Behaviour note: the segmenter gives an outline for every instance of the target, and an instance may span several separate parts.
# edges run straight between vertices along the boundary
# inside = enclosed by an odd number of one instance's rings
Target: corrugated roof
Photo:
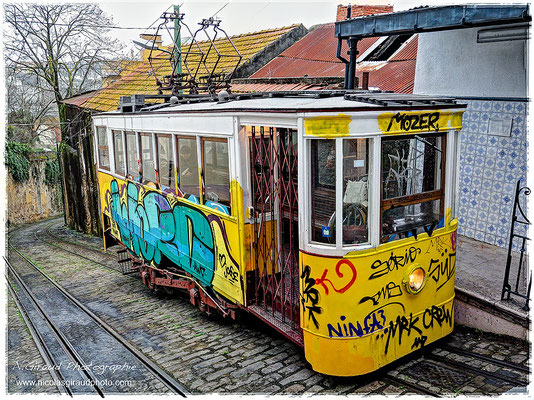
[[[158,89],[154,75],[162,76],[171,74],[171,65],[167,54],[160,54],[152,60],[154,72],[148,61],[122,74],[121,79],[117,80],[106,87],[97,91],[93,96],[78,104],[82,107],[98,111],[108,111],[116,109],[119,105],[120,97],[135,94],[157,94]],[[288,27],[265,30],[231,37],[232,41],[243,57],[242,63],[252,57],[274,41],[300,25],[293,25]],[[216,73],[230,72],[235,65],[235,59],[228,60],[222,59],[217,66]],[[222,39],[216,41],[218,49],[221,53],[232,53],[231,45],[226,40]],[[216,56],[213,50],[207,60],[208,67],[212,66],[216,60]],[[205,52],[210,43],[207,41],[198,43]],[[189,61],[194,62],[195,58],[190,56]],[[187,51],[188,45],[184,45],[184,51]],[[199,70],[200,75],[204,74]]]
[[[307,84],[301,83],[275,84],[269,83],[242,83],[238,84],[232,84],[231,89],[233,93],[250,93],[259,92],[282,91],[290,91],[313,90],[319,90],[324,89],[326,85]]]
[[[318,27],[286,50],[251,76],[251,78],[280,78],[311,77],[343,77],[345,73],[345,64],[336,58],[337,40],[334,35],[334,24],[326,24]],[[363,71],[369,72],[369,85],[387,91],[393,91],[401,93],[412,93],[415,73],[415,62],[417,54],[417,35],[413,35],[389,60],[381,62],[358,62],[356,76],[361,79]],[[358,43],[358,51],[360,57],[380,39],[374,37],[361,39]],[[346,58],[347,46],[344,42],[341,54]],[[239,88],[246,89],[243,85]]]
[[[320,25],[287,49],[265,66],[250,77],[254,78],[275,77],[291,77],[309,62],[314,65],[309,67],[299,76],[310,72],[314,74],[309,76],[339,76],[344,75],[344,64],[336,57],[337,47],[337,41],[334,36],[334,23],[329,24]],[[358,50],[361,55],[380,38],[369,38],[363,40],[358,43]],[[341,54],[346,56],[348,48],[345,41],[342,46]]]

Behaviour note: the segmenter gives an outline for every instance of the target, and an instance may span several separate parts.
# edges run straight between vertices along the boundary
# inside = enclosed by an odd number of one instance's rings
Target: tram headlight
[[[426,275],[424,269],[419,265],[414,265],[407,270],[404,277],[403,282],[407,290],[411,294],[416,294],[420,292],[423,288],[426,282]]]

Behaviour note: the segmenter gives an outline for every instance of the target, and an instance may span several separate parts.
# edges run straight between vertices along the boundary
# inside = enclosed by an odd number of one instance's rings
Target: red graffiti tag
[[[456,250],[457,240],[457,233],[456,231],[451,234],[451,247],[453,252],[457,251]]]
[[[357,271],[353,264],[348,260],[343,259],[338,262],[336,266],[336,272],[337,276],[341,278],[345,275],[340,271],[340,266],[345,263],[351,269],[352,273],[352,277],[350,281],[346,285],[340,289],[336,289],[334,285],[330,280],[326,278],[327,272],[328,274],[328,269],[325,269],[321,277],[315,280],[315,285],[321,285],[324,289],[327,296],[329,291],[327,286],[325,282],[329,282],[333,289],[333,290],[339,293],[343,293],[351,287],[355,281],[357,276]]]

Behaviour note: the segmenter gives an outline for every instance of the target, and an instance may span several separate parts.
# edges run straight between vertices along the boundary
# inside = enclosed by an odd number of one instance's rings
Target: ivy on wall
[[[22,143],[8,141],[6,145],[5,162],[14,181],[22,183],[29,179],[30,171],[30,161],[28,155],[31,150],[29,145]]]
[[[45,175],[45,184],[50,185],[54,185],[60,182],[61,178],[61,171],[59,163],[57,159],[53,159],[46,162],[44,171]]]

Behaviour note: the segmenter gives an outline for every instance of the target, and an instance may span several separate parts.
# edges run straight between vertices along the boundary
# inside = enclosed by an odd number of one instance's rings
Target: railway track
[[[30,260],[16,248],[9,245],[20,261],[16,266],[8,259],[4,258],[8,267],[8,283],[17,305],[28,323],[28,328],[35,333],[33,337],[46,362],[59,372],[53,377],[58,386],[58,391],[70,394],[87,393],[99,394],[124,392],[128,390],[127,382],[133,383],[135,392],[144,392],[149,384],[155,385],[159,382],[168,392],[186,396],[187,390],[147,357],[131,345],[128,341],[45,274]]]
[[[465,350],[454,346],[448,345],[444,345],[439,347],[442,349],[460,355],[473,358],[500,366],[509,369],[528,374],[530,373],[530,368],[524,366],[519,364],[503,360],[500,360],[493,357],[487,356],[470,351]]]
[[[117,267],[113,267],[106,263],[102,262],[101,258],[105,258],[111,262],[117,263],[117,259],[109,254],[93,248],[69,241],[51,233],[50,229],[52,224],[48,224],[44,229],[44,232],[49,238],[62,242],[62,246],[49,240],[47,240],[37,234],[43,232],[43,231],[34,231],[33,234],[37,240],[65,252],[95,263],[105,268],[115,272],[123,272]],[[80,251],[85,251],[97,255],[100,259],[100,260],[80,254]],[[133,276],[128,276],[132,279],[138,279]]]
[[[459,362],[446,357],[441,356],[430,353],[431,354],[425,354],[425,359],[430,360],[436,364],[441,364],[449,368],[463,373],[468,372],[475,376],[482,376],[486,378],[499,380],[510,384],[516,387],[521,387],[529,385],[527,379],[524,380],[512,375],[506,375],[500,372],[493,372],[478,368],[473,367],[466,362]],[[514,374],[520,371],[508,366],[506,369]],[[489,364],[500,365],[493,360],[487,362]],[[478,358],[471,353],[469,357]],[[463,353],[469,353],[468,351]]]

